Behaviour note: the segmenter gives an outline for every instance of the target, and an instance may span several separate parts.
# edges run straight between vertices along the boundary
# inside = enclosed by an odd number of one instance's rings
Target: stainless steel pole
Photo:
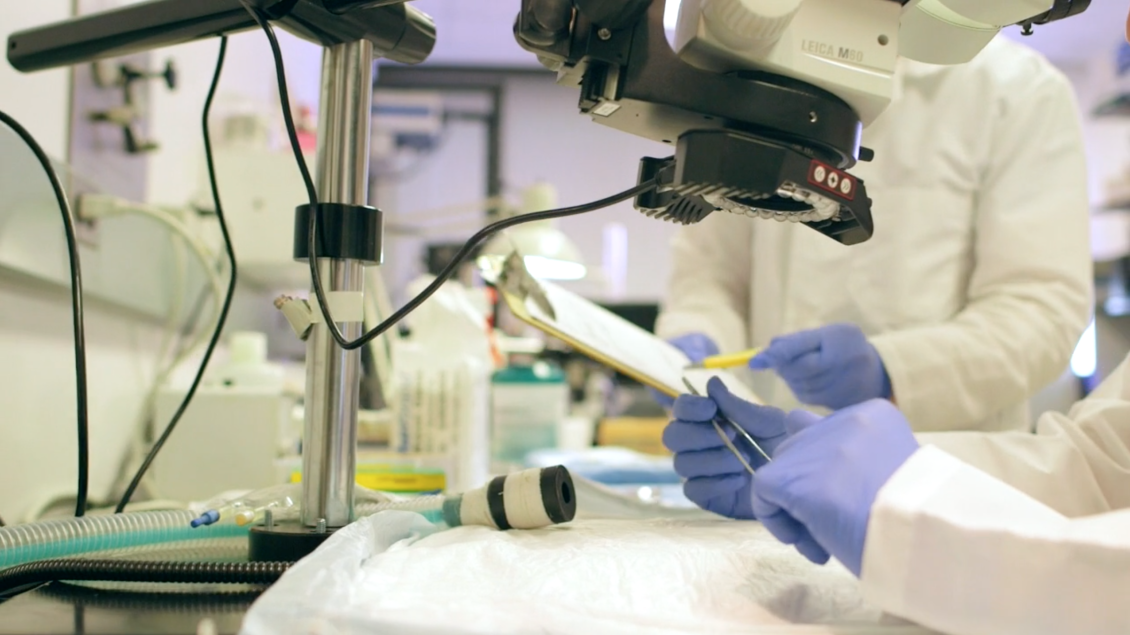
[[[339,528],[352,521],[360,370],[360,351],[343,351],[335,342],[324,324],[317,323],[307,339],[305,418],[303,450],[303,524],[309,527]],[[321,83],[320,123],[318,133],[316,186],[320,202],[367,205],[371,108],[374,58],[372,45],[366,39],[326,48],[323,55]],[[349,259],[319,258],[318,265],[325,290],[330,297],[342,293],[364,293],[364,272],[361,262]],[[358,315],[355,321],[342,322],[337,325],[349,340],[361,335],[362,323]]]

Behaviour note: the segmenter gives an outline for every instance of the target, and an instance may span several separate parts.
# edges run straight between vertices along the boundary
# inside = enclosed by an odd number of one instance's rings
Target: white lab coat
[[[1130,634],[1130,408],[1130,357],[1091,396],[1075,405],[1067,416],[1051,412],[1038,419],[1038,434],[954,432],[919,435],[924,444],[881,490],[871,512],[861,577],[866,598],[886,611],[954,635]]]
[[[875,236],[867,243],[847,248],[806,227],[715,212],[700,224],[681,229],[673,242],[674,271],[657,331],[663,337],[704,331],[726,352],[767,344],[774,336],[845,320],[860,325],[884,359],[899,407],[919,431],[964,429],[999,430],[1028,428],[1027,398],[1062,373],[1092,311],[1092,284],[1085,163],[1076,107],[1069,82],[1037,53],[999,37],[968,65],[947,67],[900,61],[893,104],[864,134],[864,144],[876,150],[876,161],[855,167],[873,201]],[[753,388],[766,402],[788,409],[798,405],[786,386],[767,372],[751,378]]]

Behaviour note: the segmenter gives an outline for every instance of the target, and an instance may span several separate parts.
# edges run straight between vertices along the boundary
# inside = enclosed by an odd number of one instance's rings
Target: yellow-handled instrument
[[[731,368],[745,365],[762,350],[759,348],[755,348],[744,351],[735,353],[717,355],[706,357],[702,361],[686,366],[690,369],[720,369]]]

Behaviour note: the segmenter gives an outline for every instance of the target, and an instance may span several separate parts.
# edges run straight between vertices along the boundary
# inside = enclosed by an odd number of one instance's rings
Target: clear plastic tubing
[[[100,551],[82,554],[82,557],[132,560],[235,562],[247,562],[249,555],[248,537],[244,535],[231,537],[218,537],[181,542],[175,542],[131,547],[119,550]]]
[[[113,550],[127,550],[169,543],[206,540],[248,535],[249,528],[223,523],[207,527],[192,528],[189,523],[196,515],[188,511],[161,511],[89,516],[45,521],[0,528],[0,569],[40,559],[57,558]]]
[[[367,502],[358,503],[355,508],[355,517],[360,518],[372,515],[382,511],[392,510],[417,512],[422,515],[429,521],[435,524],[443,523],[443,506],[447,497],[442,495],[428,495],[379,503]]]

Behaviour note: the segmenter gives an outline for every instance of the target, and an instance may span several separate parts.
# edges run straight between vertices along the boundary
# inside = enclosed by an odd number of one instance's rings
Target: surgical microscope
[[[804,224],[845,246],[867,242],[874,230],[865,183],[849,171],[859,161],[870,161],[874,153],[861,145],[862,130],[883,112],[890,100],[898,56],[938,65],[969,62],[1004,26],[1021,25],[1026,30],[1084,12],[1090,0],[683,0],[672,44],[664,27],[665,0],[521,0],[513,31],[518,44],[556,74],[558,83],[578,90],[580,111],[599,124],[672,146],[671,156],[641,158],[635,207],[649,216],[682,224],[697,223],[716,211]],[[353,520],[360,353],[340,345],[327,321],[349,340],[360,336],[363,268],[381,263],[381,211],[368,206],[370,112],[376,58],[412,64],[426,61],[436,40],[433,19],[403,0],[155,0],[14,33],[7,43],[8,62],[22,73],[72,65],[256,28],[253,10],[292,34],[324,47],[316,170],[319,246],[316,265],[333,320],[313,320],[308,333],[301,519],[257,528],[251,535],[251,559],[294,561]],[[307,260],[309,204],[296,208],[295,259]]]

